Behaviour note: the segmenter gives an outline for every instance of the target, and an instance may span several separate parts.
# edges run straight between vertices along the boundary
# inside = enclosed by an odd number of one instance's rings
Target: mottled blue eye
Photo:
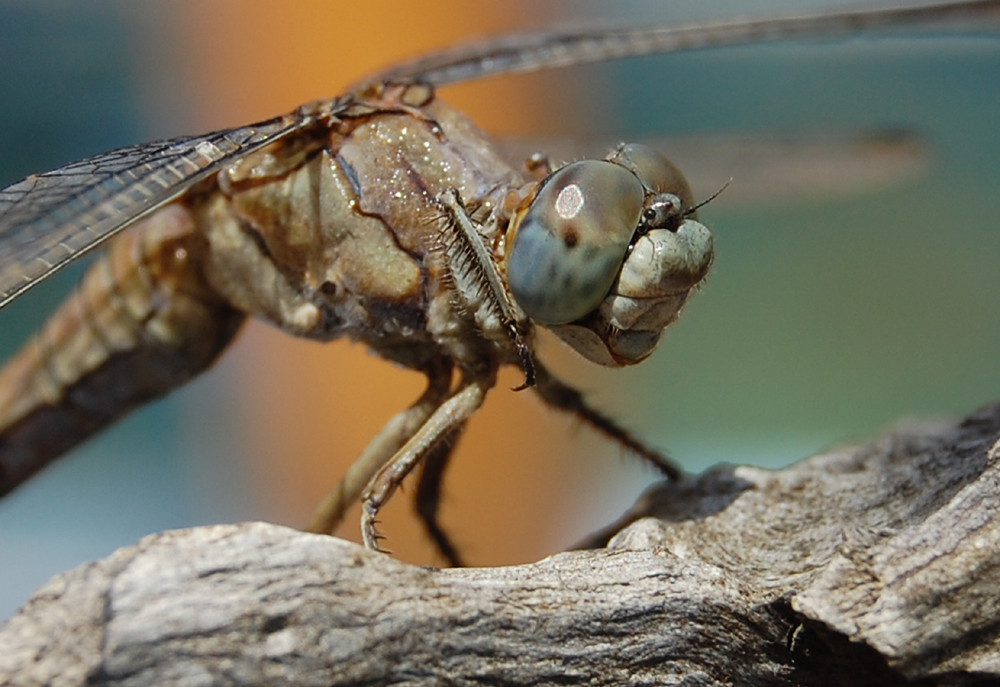
[[[570,164],[558,170],[548,178],[519,222],[507,260],[507,278],[514,298],[528,316],[541,324],[552,325],[569,323],[594,310],[608,293],[620,270],[642,213],[645,190],[636,175],[619,165],[604,161],[587,160]]]
[[[695,204],[692,192],[682,172],[669,160],[657,151],[644,144],[631,143],[622,145],[611,154],[608,159],[634,173],[649,191],[656,193],[667,193],[678,197],[684,209],[690,208]]]

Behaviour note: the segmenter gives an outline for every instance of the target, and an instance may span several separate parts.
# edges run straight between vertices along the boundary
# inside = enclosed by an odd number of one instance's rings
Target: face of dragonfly
[[[604,161],[586,160],[568,164],[546,178],[528,204],[516,213],[507,239],[510,245],[506,263],[507,279],[515,300],[530,318],[552,330],[587,359],[603,365],[618,366],[640,362],[653,351],[665,327],[676,319],[692,288],[704,278],[713,258],[713,241],[708,228],[696,220],[692,192],[680,171],[663,156],[643,144],[622,145]]]

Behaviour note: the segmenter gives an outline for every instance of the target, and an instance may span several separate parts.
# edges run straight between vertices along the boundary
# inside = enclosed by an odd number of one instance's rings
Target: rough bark
[[[99,562],[77,568],[50,581],[0,632],[0,685],[374,685],[568,684],[813,685],[970,684],[1000,682],[1000,531],[998,515],[1000,408],[999,404],[981,409],[959,425],[899,432],[866,446],[814,457],[782,471],[723,466],[677,484],[657,485],[638,502],[605,549],[562,553],[531,565],[501,568],[441,570],[411,566],[340,540],[258,523],[200,528],[154,535]]]

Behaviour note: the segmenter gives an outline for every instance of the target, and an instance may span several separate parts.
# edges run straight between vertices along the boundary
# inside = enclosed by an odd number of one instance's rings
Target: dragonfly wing
[[[362,85],[387,81],[419,81],[437,86],[501,74],[517,73],[639,56],[798,38],[820,38],[909,25],[947,23],[949,30],[995,30],[1000,14],[1000,0],[966,0],[915,5],[790,15],[759,19],[742,19],[674,26],[653,26],[617,29],[605,28],[518,34],[483,40],[434,53],[392,66],[368,78]]]
[[[0,308],[23,292],[116,233],[170,201],[229,162],[302,128],[308,121],[308,116],[298,111],[289,115],[253,125],[190,137],[184,137],[132,146],[97,155],[42,174],[32,175],[0,191]]]
[[[784,203],[798,200],[845,197],[907,182],[922,174],[932,163],[932,146],[917,133],[900,129],[834,132],[827,131],[783,132],[754,131],[665,137],[640,137],[638,141],[666,154],[682,171],[700,201],[726,185],[725,191],[711,204],[715,208]],[[584,138],[563,137],[538,139],[524,138],[502,138],[497,147],[514,167],[522,166],[531,154],[543,153],[557,166],[580,159],[603,157],[623,140],[588,136]]]

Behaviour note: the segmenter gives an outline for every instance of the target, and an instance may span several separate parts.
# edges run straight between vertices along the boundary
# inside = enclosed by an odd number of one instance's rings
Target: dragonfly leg
[[[378,546],[379,537],[376,527],[376,517],[379,510],[388,500],[411,470],[423,461],[445,441],[452,437],[481,405],[489,388],[495,384],[495,375],[489,374],[464,379],[459,389],[437,408],[419,429],[376,474],[362,495],[362,536],[366,547],[375,550],[381,550]]]
[[[536,384],[533,388],[546,404],[572,414],[652,465],[670,479],[675,480],[681,478],[681,471],[666,455],[648,446],[614,421],[590,406],[579,391],[556,378],[547,369],[536,362]]]
[[[443,226],[441,237],[443,252],[447,259],[451,280],[451,291],[456,301],[469,311],[476,313],[476,323],[485,333],[495,329],[508,339],[526,379],[517,391],[534,385],[534,360],[523,324],[518,322],[513,304],[496,263],[483,241],[476,224],[469,215],[455,189],[450,189],[437,198],[448,220]],[[480,314],[485,310],[490,316],[481,319]]]
[[[412,406],[392,418],[368,445],[365,450],[351,466],[339,483],[326,497],[316,509],[307,528],[310,533],[332,534],[342,519],[346,510],[355,502],[376,473],[386,464],[406,441],[418,431],[442,404],[447,396],[451,385],[451,363],[442,363],[426,370],[428,385],[425,391]]]
[[[466,566],[449,536],[439,523],[438,514],[441,497],[441,489],[444,473],[459,437],[464,429],[464,425],[461,425],[438,444],[438,446],[425,457],[419,477],[415,503],[417,512],[429,536],[445,561],[452,567],[463,567]]]

